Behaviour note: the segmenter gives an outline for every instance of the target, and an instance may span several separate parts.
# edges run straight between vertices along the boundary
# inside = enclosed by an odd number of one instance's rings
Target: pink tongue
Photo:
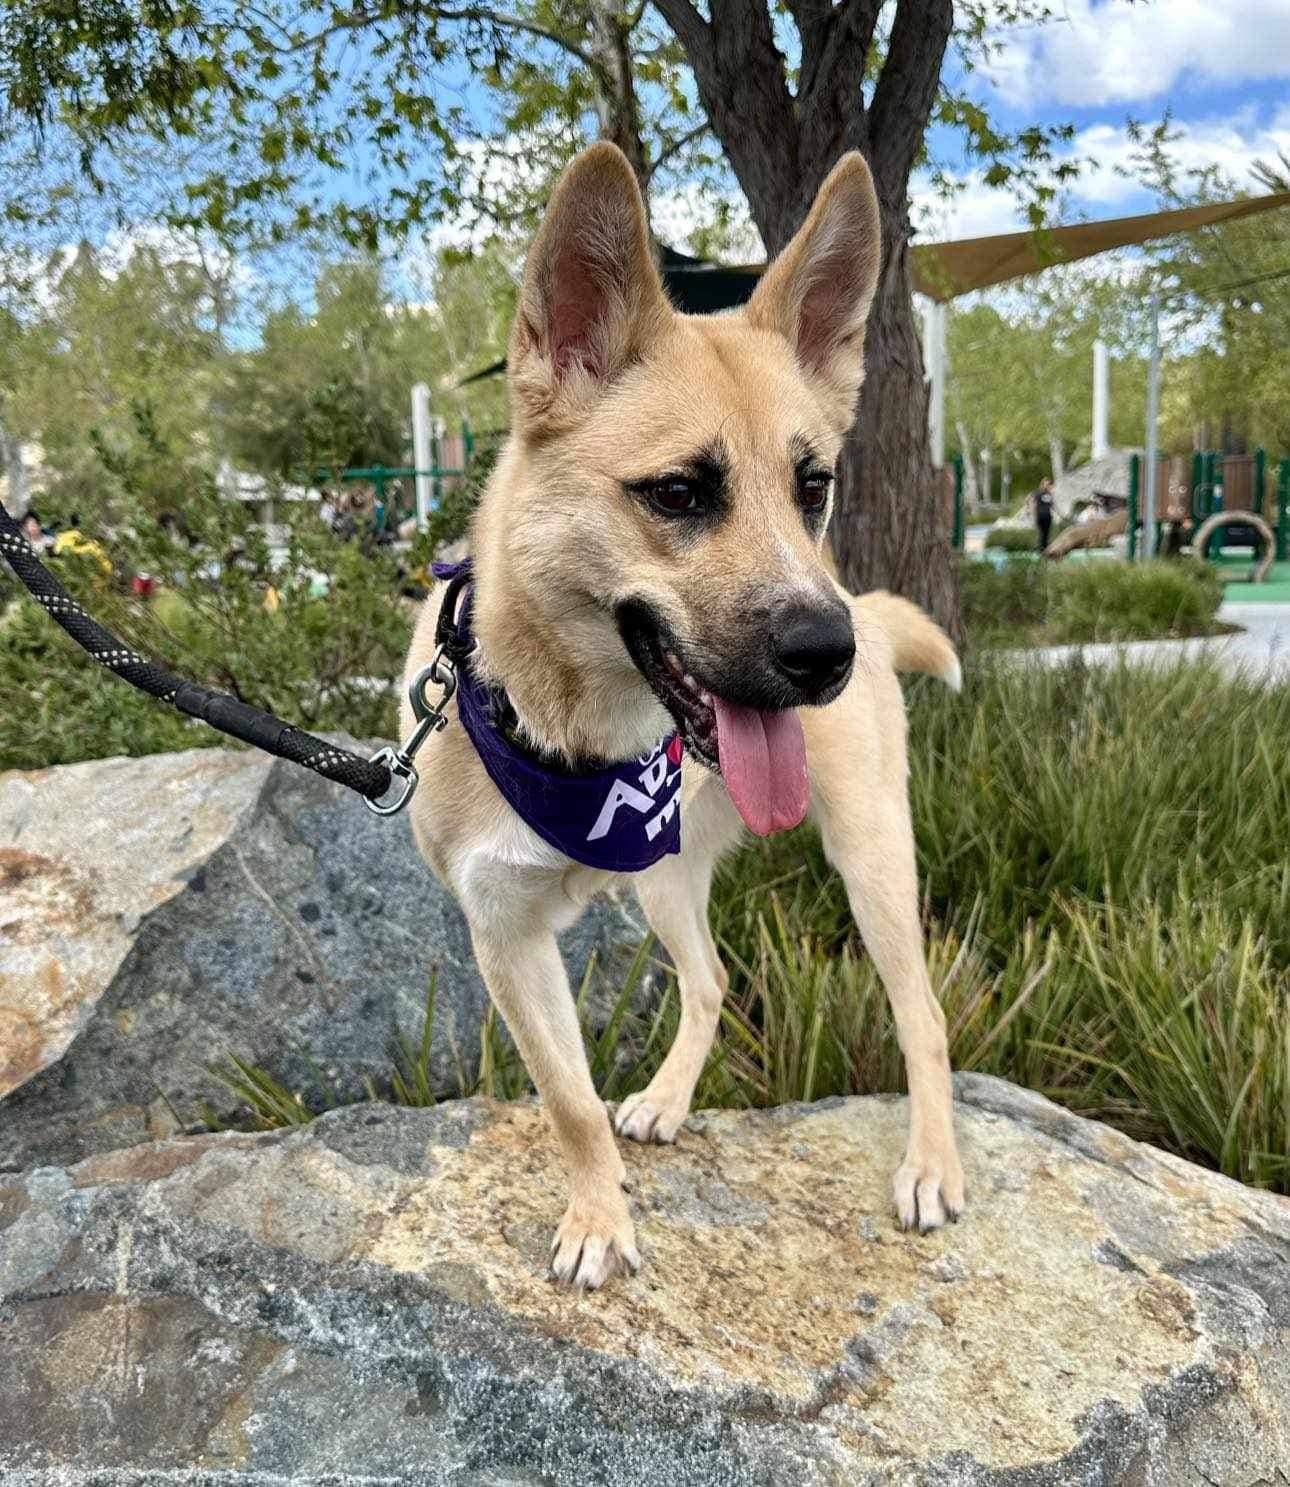
[[[714,697],[717,725],[719,763],[729,795],[747,826],[760,836],[797,826],[805,817],[810,799],[805,745],[802,727],[795,711],[762,712]]]

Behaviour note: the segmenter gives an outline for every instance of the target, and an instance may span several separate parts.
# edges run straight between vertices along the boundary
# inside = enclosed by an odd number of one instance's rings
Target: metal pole
[[[964,483],[964,462],[961,454],[956,456],[953,463],[954,493],[953,547],[958,551],[963,551],[965,543]]]
[[[1091,460],[1098,460],[1105,457],[1109,449],[1109,353],[1105,342],[1098,338],[1093,344],[1093,389],[1091,443]]]
[[[417,529],[425,531],[432,502],[432,479],[431,475],[432,453],[431,445],[432,433],[430,410],[430,392],[427,384],[417,383],[412,390],[413,464],[416,472],[414,478]]]
[[[924,331],[924,354],[926,375],[930,384],[929,423],[931,463],[936,470],[945,466],[945,396],[946,374],[946,304],[933,300],[929,305]]]
[[[1127,555],[1129,562],[1135,561],[1137,553],[1137,534],[1139,503],[1141,457],[1135,453],[1130,458],[1127,509]]]
[[[1290,459],[1282,459],[1281,464],[1281,476],[1277,483],[1277,562],[1285,562],[1290,556]]]
[[[1155,556],[1158,435],[1158,419],[1161,361],[1160,342],[1160,297],[1158,291],[1152,291],[1149,302],[1151,321],[1151,345],[1149,369],[1146,427],[1145,483],[1143,487],[1143,536],[1140,553],[1144,561]]]
[[[442,419],[434,418],[431,422],[430,434],[431,470],[431,490],[433,502],[437,509],[443,494],[441,441],[444,431]]]

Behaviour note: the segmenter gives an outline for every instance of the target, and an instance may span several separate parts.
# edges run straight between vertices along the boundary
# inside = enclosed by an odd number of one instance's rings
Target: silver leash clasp
[[[428,736],[446,727],[450,720],[445,711],[457,688],[456,666],[441,643],[429,665],[417,673],[409,687],[409,700],[417,723],[409,738],[396,748],[386,746],[373,755],[369,762],[385,766],[394,778],[403,784],[395,800],[365,798],[369,810],[381,817],[394,816],[407,805],[419,784],[419,776],[413,761]],[[439,687],[441,695],[433,704],[426,699],[427,687]]]

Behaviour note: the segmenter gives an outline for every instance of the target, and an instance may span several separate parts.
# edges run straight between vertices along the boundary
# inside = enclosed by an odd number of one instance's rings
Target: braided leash
[[[417,775],[391,770],[388,759],[402,759],[413,751],[385,749],[369,760],[312,735],[231,696],[178,677],[130,650],[115,636],[95,621],[38,560],[34,552],[9,512],[0,503],[0,550],[23,585],[63,630],[97,662],[138,689],[225,734],[311,770],[360,794],[378,814],[393,814],[408,803]],[[395,772],[403,778],[402,794],[391,807],[377,804],[390,788]]]

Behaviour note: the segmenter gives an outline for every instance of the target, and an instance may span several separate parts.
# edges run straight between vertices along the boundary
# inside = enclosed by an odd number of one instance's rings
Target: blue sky
[[[1119,173],[1132,153],[1125,124],[1129,117],[1154,124],[1168,107],[1181,134],[1175,155],[1189,167],[1218,163],[1242,187],[1251,188],[1250,167],[1254,160],[1290,151],[1290,0],[1158,0],[1130,5],[1123,0],[1064,0],[1051,24],[1010,34],[988,77],[978,74],[970,86],[1005,126],[1069,122],[1079,131],[1071,153],[1089,162],[1066,201],[1068,218],[1116,216],[1148,208],[1152,199]],[[1016,204],[1007,193],[990,190],[969,170],[966,189],[953,211],[935,211],[927,235],[938,238],[980,235],[1024,227]],[[928,204],[926,183],[915,182],[915,200]],[[950,153],[951,140],[932,141]]]

